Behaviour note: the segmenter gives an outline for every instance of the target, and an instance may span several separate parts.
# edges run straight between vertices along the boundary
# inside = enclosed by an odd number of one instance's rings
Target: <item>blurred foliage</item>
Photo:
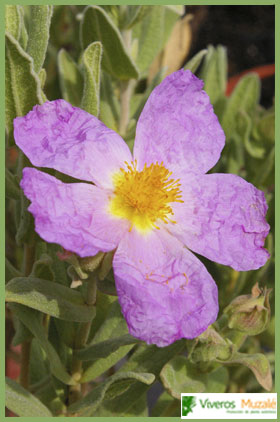
[[[184,64],[191,44],[190,16],[183,16],[183,6],[10,6],[6,8],[6,116],[7,162],[6,179],[7,241],[6,276],[7,296],[15,328],[13,345],[31,341],[30,392],[8,378],[6,406],[20,416],[47,416],[51,415],[88,416],[148,416],[147,394],[155,378],[163,387],[163,392],[148,413],[153,416],[180,416],[180,392],[258,392],[273,389],[271,374],[274,370],[274,212],[275,108],[265,109],[260,105],[261,80],[252,72],[241,78],[230,96],[226,96],[227,78],[227,52],[224,46],[208,46]],[[219,162],[211,171],[238,174],[265,192],[269,208],[267,219],[271,227],[266,246],[272,257],[259,271],[239,272],[201,258],[219,287],[220,314],[218,320],[196,340],[181,340],[165,348],[147,345],[129,336],[117,299],[111,267],[112,257],[100,255],[88,261],[83,261],[62,251],[59,246],[45,243],[35,233],[26,209],[28,205],[19,188],[22,167],[27,161],[15,147],[12,130],[13,118],[27,114],[35,104],[61,98],[97,116],[109,127],[121,133],[129,146],[133,147],[136,122],[151,91],[165,76],[183,66],[204,80],[205,88],[226,134],[226,144]],[[98,285],[97,306],[91,308],[84,303],[85,285],[90,274],[97,266],[104,281]],[[75,350],[75,335],[85,321],[89,321],[96,315],[87,346],[79,351]],[[69,407],[68,386],[75,386],[82,382],[85,396]],[[70,368],[75,357],[82,359],[83,370],[82,379],[76,379]],[[129,104],[123,104],[123,92],[129,92]],[[259,283],[259,294],[252,299],[255,283]],[[246,324],[252,317],[255,322],[253,329]],[[56,172],[58,178],[66,177]]]

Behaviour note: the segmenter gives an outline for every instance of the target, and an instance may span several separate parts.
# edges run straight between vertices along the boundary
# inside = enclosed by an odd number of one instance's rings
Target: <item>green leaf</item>
[[[39,75],[40,83],[43,90],[46,81],[47,73],[46,75],[46,70],[43,68],[42,67],[38,73],[38,77]]]
[[[21,16],[21,31],[20,35],[19,42],[23,49],[26,50],[28,39],[28,34],[25,26],[24,13],[24,6],[17,6],[19,7],[19,11]]]
[[[14,5],[6,5],[5,8],[5,28],[7,32],[17,40],[19,40],[20,34],[21,34],[22,18],[20,10],[20,6]]]
[[[50,369],[52,374],[64,383],[68,385],[75,385],[76,383],[72,378],[67,372],[54,348],[48,340],[45,330],[41,323],[40,318],[40,314],[36,311],[30,308],[17,304],[10,304],[9,306],[15,314],[21,321],[31,332],[38,341],[40,345],[43,349],[46,354],[48,361],[50,365]]]
[[[205,58],[204,64],[201,71],[201,76],[204,81],[204,90],[206,91],[210,98],[211,103],[214,104],[221,97],[225,94],[227,79],[227,63],[226,48],[222,46],[218,46],[214,49],[212,46],[208,47],[208,52]]]
[[[29,380],[31,385],[38,383],[47,378],[50,379],[48,364],[46,359],[46,355],[40,345],[37,339],[33,338],[32,341],[30,355]],[[31,391],[34,391],[32,387]]]
[[[125,13],[120,23],[120,28],[123,29],[129,29],[133,27],[134,25],[142,20],[150,13],[152,9],[150,5],[144,6],[146,5],[135,6],[137,5],[127,6],[129,5],[125,6]]]
[[[5,168],[5,194],[7,198],[16,199],[16,200],[20,198],[20,190],[18,181],[15,175],[11,173],[8,169],[9,168]]]
[[[8,136],[12,138],[13,128],[13,121],[15,117],[26,115],[31,110],[34,105],[43,103],[43,99],[41,93],[41,88],[40,81],[37,75],[34,71],[33,65],[33,61],[30,56],[27,55],[18,42],[10,35],[6,33],[6,67],[5,78],[6,100],[6,124]]]
[[[110,308],[110,310],[103,324],[101,325],[89,347],[93,346],[101,342],[118,337],[119,336],[126,335],[128,331],[126,323],[122,315],[120,307],[118,300],[114,300]],[[81,382],[86,382],[90,381],[94,379],[103,373],[108,369],[114,365],[128,353],[134,346],[134,344],[128,344],[120,347],[108,356],[97,360],[90,364],[86,370],[85,370],[81,380]]]
[[[36,397],[13,380],[7,377],[6,378],[6,387],[5,389],[6,393],[5,404],[7,408],[19,416],[26,417],[49,417],[53,416],[47,407],[36,398]]]
[[[112,353],[119,349],[121,346],[139,343],[141,341],[128,334],[122,336],[111,339],[106,340],[92,345],[86,348],[77,351],[77,357],[81,360],[95,360],[100,358],[104,358],[108,356]]]
[[[113,76],[122,80],[125,80],[133,78],[138,78],[138,70],[126,51],[121,35],[118,29],[103,9],[97,6],[88,6],[84,12],[81,24],[80,33],[82,48],[85,49],[90,44],[95,41],[101,41],[104,51],[103,50],[102,67]]]
[[[119,27],[120,13],[120,6],[116,5],[101,5],[101,7],[106,13],[114,23],[117,27]]]
[[[125,414],[125,418],[134,417],[147,417],[149,416],[148,412],[147,399],[145,395],[143,395],[137,401]],[[111,412],[107,407],[105,403],[109,400],[109,395],[107,390],[103,403],[105,405],[101,404],[94,414],[95,417],[104,417],[111,418],[115,416],[114,412]],[[121,385],[121,381],[113,384],[109,387],[109,391],[114,390],[118,394],[123,393]],[[130,383],[130,384],[134,382],[134,379],[122,380],[122,385]],[[119,386],[119,391],[118,389]],[[180,405],[179,408],[180,410]]]
[[[253,139],[251,134],[252,130],[252,119],[248,116],[249,115],[245,112],[242,112],[242,111],[237,114],[236,119],[236,129],[239,133],[242,138],[242,140],[248,153],[254,158],[263,158],[265,153],[265,149],[261,142],[258,143],[257,141]]]
[[[30,7],[29,31],[28,32],[27,53],[33,58],[34,62],[34,69],[37,74],[43,65],[45,58],[48,44],[49,36],[49,31],[53,9],[53,6],[43,5],[35,5]]]
[[[33,265],[32,270],[29,277],[53,281],[54,279],[54,273],[52,269],[52,258],[48,255],[44,253],[43,253],[39,259],[35,261]]]
[[[61,49],[58,54],[58,66],[60,86],[63,98],[74,106],[79,107],[81,102],[83,87],[83,78],[80,70],[77,64],[67,52],[63,49]]]
[[[18,319],[16,315],[13,315],[13,322],[15,330],[15,334],[12,341],[12,345],[15,346],[16,346],[23,343],[23,342],[32,340],[33,336],[29,329]]]
[[[79,292],[54,282],[37,278],[27,277],[20,277],[11,280],[6,286],[6,302],[12,302],[19,303],[60,319],[71,321],[87,322],[94,318],[95,312],[95,308],[85,304],[82,296]]]
[[[275,138],[275,111],[273,110],[274,111],[270,111],[261,117],[254,129],[253,135],[256,140],[265,144],[264,139],[265,141],[267,140],[270,144],[274,144]]]
[[[156,56],[162,48],[163,42],[164,33],[165,15],[165,10],[164,6],[151,6],[151,12],[139,23],[133,27],[133,38],[136,38],[138,41],[138,52],[137,56],[136,63],[142,75],[146,72]]]
[[[256,186],[263,186],[268,178],[272,175],[274,174],[275,158],[275,147],[272,147],[270,151],[266,158],[266,159],[258,168],[257,175],[255,179],[255,182]]]
[[[139,120],[138,119],[142,111],[145,104],[154,88],[162,81],[165,72],[162,68],[155,76],[143,94],[135,94],[132,98],[131,110],[131,114],[135,120]],[[135,103],[135,96],[136,98],[136,104],[133,104],[133,99]]]
[[[117,291],[115,285],[115,283],[108,278],[106,278],[102,280],[98,280],[97,285],[98,289],[102,292],[107,295],[117,296]]]
[[[81,106],[84,110],[96,116],[98,115],[99,111],[99,99],[100,77],[100,70],[102,50],[102,46],[100,42],[92,42],[84,51],[82,57],[82,61],[84,76],[84,84],[83,95],[82,99]]]
[[[132,355],[126,363],[122,366],[121,371],[146,372],[150,372],[157,376],[158,376],[163,366],[176,354],[183,350],[184,346],[184,342],[178,341],[164,348],[160,348],[153,346],[141,345]],[[129,389],[115,399],[108,400],[103,403],[106,409],[116,415],[120,416],[124,415],[132,409],[134,405],[139,401],[140,397],[147,392],[148,386],[138,382],[134,382],[129,388]]]
[[[119,102],[114,91],[114,89],[111,77],[105,72],[102,72],[101,78],[100,95],[100,112],[99,117],[102,122],[108,127],[118,132],[118,123],[120,113],[120,109]]]
[[[152,417],[165,416],[179,416],[172,413],[174,405],[174,398],[169,395],[165,390],[160,396],[152,409],[151,415]],[[180,403],[181,402],[177,401],[178,407],[180,413]]]
[[[96,410],[103,400],[105,396],[106,392],[113,383],[122,380],[131,379],[136,380],[142,383],[149,385],[154,381],[155,377],[152,373],[121,372],[115,374],[105,381],[96,387],[86,396],[82,399],[72,405],[69,406],[68,411],[71,413],[78,413],[79,416],[93,416]]]
[[[14,266],[6,257],[5,259],[5,276],[6,282],[10,281],[11,279],[15,277],[19,277],[22,276],[21,272],[17,269]]]
[[[226,364],[233,365],[237,364],[241,364],[249,368],[254,374],[257,380],[262,387],[267,390],[270,391],[272,387],[272,377],[271,373],[270,364],[266,356],[260,353],[254,354],[247,354],[238,352],[228,361],[224,361],[221,363]]]
[[[57,328],[56,320],[55,318],[51,318],[48,325],[48,340],[54,348],[56,351],[61,361],[65,367],[69,367],[72,361],[71,357],[73,353],[72,349],[75,342],[74,338],[70,347],[65,344],[62,339],[62,337],[59,332]],[[80,327],[78,326],[77,325],[76,334],[76,336]],[[67,324],[72,325],[70,324],[75,324],[68,321],[67,320]],[[65,324],[65,328],[68,332],[68,328]],[[69,327],[69,330],[71,330],[71,327]]]
[[[106,319],[108,314],[110,311],[111,304],[116,300],[116,298],[106,294],[104,294],[99,290],[97,290],[96,299],[96,315],[94,320],[94,324],[92,324],[91,331],[90,331],[88,344],[92,344],[91,343],[94,337]],[[101,341],[103,341],[102,338]]]
[[[208,50],[207,49],[203,49],[194,56],[188,61],[184,67],[185,70],[189,69],[194,74],[200,65]]]
[[[162,369],[160,376],[162,382],[165,388],[170,394],[173,398],[180,400],[181,396],[181,392],[190,393],[199,393],[205,391],[205,386],[202,380],[201,375],[200,377],[195,374],[191,364],[188,361],[186,357],[182,356],[177,356],[170,360]]]
[[[31,238],[34,234],[34,221],[31,214],[29,213],[27,209],[30,204],[29,200],[27,198],[24,194],[23,190],[21,190],[20,193],[20,200],[16,202],[18,203],[20,209],[19,212],[20,218],[19,223],[17,227],[17,230],[15,239],[18,246],[22,246],[24,242],[25,243],[30,243]],[[20,150],[20,156],[23,157],[23,154]]]
[[[66,262],[60,259],[59,259],[58,255],[59,251],[61,254],[61,247],[55,244],[47,244],[47,251],[48,255],[52,258],[52,269],[54,273],[56,282],[67,286],[70,284],[67,275],[67,266]]]
[[[95,335],[91,343],[92,345],[109,339],[110,338],[115,338],[123,334],[127,334],[128,332],[127,326],[122,314],[120,306],[118,300],[114,298],[111,304],[106,318]]]
[[[60,339],[63,344],[68,346],[68,347],[72,348],[74,343],[76,334],[78,329],[79,329],[79,323],[75,322],[72,322],[59,319],[55,319],[54,322]]]
[[[255,110],[259,101],[260,95],[260,81],[257,75],[252,73],[245,76],[241,79],[235,88],[228,101],[226,107],[225,111],[222,118],[222,126],[224,130],[227,137],[230,138],[236,129],[236,118],[237,114],[241,111],[245,111],[250,117]]]
[[[207,375],[206,385],[205,392],[210,393],[224,393],[226,390],[229,379],[229,376],[227,368],[223,367],[219,367],[219,368],[215,370]]]
[[[112,384],[111,384],[106,392],[106,400],[109,400],[118,396],[125,392],[131,385],[134,381],[134,379],[128,378],[124,379],[121,379],[116,381]]]

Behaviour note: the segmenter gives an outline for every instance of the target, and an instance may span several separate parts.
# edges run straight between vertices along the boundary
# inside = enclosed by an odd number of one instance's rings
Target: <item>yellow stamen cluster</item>
[[[160,228],[156,225],[156,221],[161,220],[166,224],[169,222],[176,223],[170,218],[174,214],[170,204],[173,202],[182,202],[179,179],[175,180],[169,177],[173,174],[164,167],[163,163],[159,164],[158,162],[149,166],[145,165],[142,171],[137,170],[137,163],[136,160],[129,165],[126,161],[127,171],[121,168],[119,173],[114,176],[114,184],[115,186],[114,195],[110,203],[110,212],[115,216],[127,219],[131,222],[130,230],[134,225],[140,232],[145,232],[153,228]]]

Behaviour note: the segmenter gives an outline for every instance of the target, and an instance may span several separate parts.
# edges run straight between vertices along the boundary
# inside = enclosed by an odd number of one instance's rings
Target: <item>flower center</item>
[[[127,170],[121,168],[119,173],[114,176],[114,186],[115,184],[114,196],[110,203],[110,212],[115,216],[128,219],[131,222],[130,231],[134,225],[140,232],[145,232],[154,228],[160,229],[156,224],[157,220],[161,220],[167,224],[168,222],[177,223],[170,218],[174,214],[170,204],[173,202],[183,202],[180,189],[179,179],[175,180],[169,177],[173,174],[161,164],[156,163],[149,166],[145,165],[141,172],[136,169],[137,164],[136,160],[129,165],[126,161]]]

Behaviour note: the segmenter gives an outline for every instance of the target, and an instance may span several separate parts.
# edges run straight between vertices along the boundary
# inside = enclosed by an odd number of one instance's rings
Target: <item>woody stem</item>
[[[82,389],[81,390],[81,385],[79,382],[82,376],[83,369],[82,366],[82,361],[77,358],[74,353],[72,364],[72,375],[73,379],[78,383],[70,387],[70,391],[69,402],[72,403],[76,401],[80,398]],[[92,320],[85,323],[81,323],[76,336],[75,340],[74,349],[80,349],[84,347],[87,343],[90,331]],[[88,282],[86,300],[86,304],[89,306],[94,306],[96,302],[97,278],[96,274],[92,273],[89,277]]]

